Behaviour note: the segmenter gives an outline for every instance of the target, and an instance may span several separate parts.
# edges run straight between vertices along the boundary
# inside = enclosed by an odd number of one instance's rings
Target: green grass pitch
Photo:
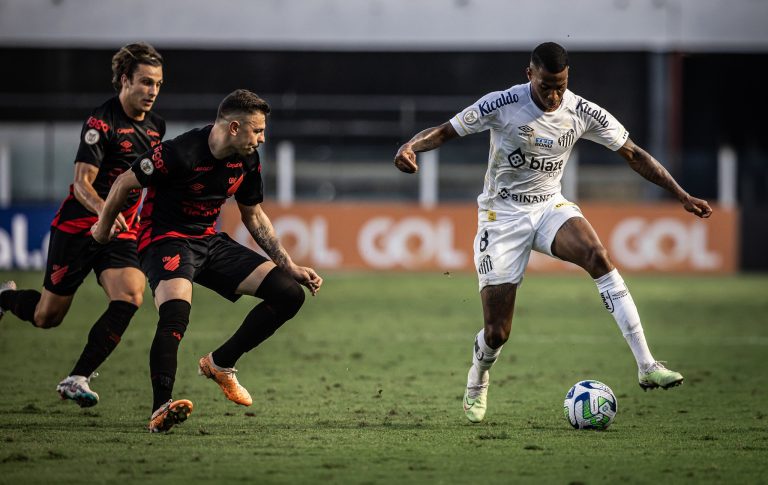
[[[492,371],[487,421],[473,426],[462,417],[461,400],[475,334],[481,326],[481,311],[474,274],[329,274],[320,295],[309,299],[297,317],[238,363],[240,381],[254,396],[254,406],[242,408],[227,401],[214,383],[197,376],[197,359],[229,337],[256,300],[245,298],[233,305],[205,289],[196,286],[190,326],[180,348],[175,397],[193,400],[196,409],[188,421],[163,435],[146,432],[151,403],[147,354],[157,319],[149,294],[113,356],[103,365],[91,386],[102,396],[98,406],[85,410],[59,400],[53,388],[72,366],[92,324],[107,305],[92,275],[81,289],[64,324],[44,332],[7,314],[0,324],[2,396],[0,403],[0,483],[357,483],[767,483],[768,465],[768,276],[625,276],[638,306],[653,355],[687,377],[682,387],[645,393],[638,387],[633,357],[611,317],[605,310],[589,277],[529,275],[520,291],[511,338]],[[618,415],[608,431],[574,431],[563,418],[562,399],[572,384],[587,377],[607,383],[618,396]],[[42,278],[39,273],[0,273],[2,280],[14,277],[21,287],[39,288]]]

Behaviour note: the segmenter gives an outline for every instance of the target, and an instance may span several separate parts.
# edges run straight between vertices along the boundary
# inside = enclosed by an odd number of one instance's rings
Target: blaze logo
[[[68,269],[68,265],[64,266],[54,265],[52,267],[53,271],[50,276],[51,280],[54,285],[58,285],[67,273]]]
[[[174,257],[168,256],[163,256],[162,261],[164,264],[164,269],[168,271],[174,271],[179,268],[180,262],[180,254],[176,254]]]

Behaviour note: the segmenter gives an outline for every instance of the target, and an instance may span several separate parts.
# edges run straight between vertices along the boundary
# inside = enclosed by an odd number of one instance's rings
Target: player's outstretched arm
[[[618,151],[621,156],[626,159],[632,169],[646,179],[667,190],[671,193],[679,200],[686,210],[702,218],[707,218],[711,215],[712,211],[707,201],[694,197],[687,193],[675,180],[669,173],[654,157],[637,145],[630,138]]]
[[[295,280],[309,289],[312,295],[316,295],[324,280],[311,268],[296,265],[291,259],[287,252],[280,243],[270,220],[259,204],[253,205],[246,205],[238,203],[242,221],[258,245],[263,249],[276,265],[288,272]]]
[[[131,190],[141,188],[141,186],[132,170],[128,170],[117,177],[113,184],[101,210],[97,223],[93,225],[91,230],[93,239],[102,244],[106,244],[113,236],[117,232],[129,229],[124,220],[120,215],[120,208],[124,205]]]
[[[438,126],[426,129],[418,133],[410,140],[401,146],[396,155],[394,161],[396,167],[401,171],[407,173],[414,173],[418,171],[418,167],[415,153],[429,151],[439,147],[447,141],[459,136],[449,121]]]

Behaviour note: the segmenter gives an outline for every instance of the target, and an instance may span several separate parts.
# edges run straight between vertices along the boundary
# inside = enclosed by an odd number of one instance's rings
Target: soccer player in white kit
[[[594,279],[606,309],[612,314],[630,347],[637,363],[639,384],[645,390],[660,387],[666,389],[683,383],[683,375],[666,368],[652,356],[647,344],[637,309],[627,288],[592,227],[576,205],[562,197],[560,180],[575,142],[582,137],[601,144],[621,155],[637,173],[673,194],[686,210],[702,218],[710,217],[712,211],[708,203],[687,193],[658,161],[631,140],[626,129],[606,110],[568,90],[568,55],[562,46],[549,42],[535,47],[527,71],[528,83],[487,94],[442,125],[421,131],[399,148],[394,161],[399,170],[408,173],[417,172],[416,153],[435,149],[453,138],[490,130],[490,151],[483,192],[478,198],[478,230],[474,243],[474,260],[478,276],[484,316],[484,327],[475,338],[472,366],[469,370],[463,408],[468,420],[475,423],[483,420],[486,412],[489,371],[510,333],[517,287],[521,283],[532,249],[580,266]]]

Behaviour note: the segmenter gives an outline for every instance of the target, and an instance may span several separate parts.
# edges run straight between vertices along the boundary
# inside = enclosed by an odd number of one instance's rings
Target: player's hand
[[[308,288],[313,296],[317,294],[324,280],[310,267],[295,266],[291,271],[293,276],[299,283]]]
[[[106,244],[114,237],[115,233],[115,225],[110,226],[108,229],[104,229],[103,224],[100,224],[101,220],[98,220],[91,228],[91,234],[94,239],[97,242],[101,244]]]
[[[707,201],[690,196],[682,201],[685,210],[701,218],[709,218],[713,211],[707,202]]]
[[[416,160],[416,155],[410,145],[404,144],[398,151],[394,160],[395,166],[401,171],[407,173],[414,173],[418,171],[418,166]]]
[[[128,231],[129,228],[122,213],[118,213],[118,214],[113,225],[114,227],[114,233],[119,233],[123,232]]]

